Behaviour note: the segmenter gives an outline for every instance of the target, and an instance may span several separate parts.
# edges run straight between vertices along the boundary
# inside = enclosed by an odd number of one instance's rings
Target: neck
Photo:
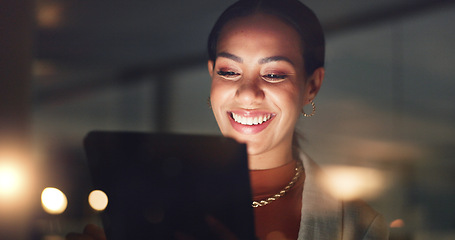
[[[292,152],[292,148],[289,149],[284,151],[271,151],[259,154],[248,154],[249,169],[252,170],[258,170],[269,169],[279,167],[284,165],[294,160]]]

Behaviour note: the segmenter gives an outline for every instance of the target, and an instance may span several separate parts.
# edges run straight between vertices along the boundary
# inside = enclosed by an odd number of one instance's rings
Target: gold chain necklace
[[[252,203],[252,207],[254,208],[261,207],[267,205],[283,196],[292,188],[299,178],[302,172],[303,168],[301,161],[297,161],[297,165],[295,169],[295,173],[296,172],[294,176],[288,184],[278,193],[272,196],[262,200],[258,201],[253,201]]]

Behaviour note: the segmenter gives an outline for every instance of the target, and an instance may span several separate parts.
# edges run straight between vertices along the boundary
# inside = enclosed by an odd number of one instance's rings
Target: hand
[[[106,236],[103,229],[100,227],[96,225],[92,224],[87,224],[84,229],[82,233],[68,233],[65,239],[68,240],[106,240]]]

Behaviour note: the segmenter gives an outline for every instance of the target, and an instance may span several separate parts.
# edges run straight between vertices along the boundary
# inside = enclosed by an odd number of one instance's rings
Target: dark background
[[[188,133],[219,134],[214,118],[206,103],[210,87],[210,79],[206,70],[205,44],[210,29],[217,17],[232,1],[196,0],[192,1],[48,0],[27,1],[1,0],[0,5],[0,82],[0,96],[1,143],[23,142],[32,155],[28,164],[33,165],[33,183],[29,189],[35,212],[23,225],[32,231],[36,238],[47,235],[61,235],[70,230],[80,231],[85,223],[98,220],[95,213],[89,209],[85,199],[90,187],[81,146],[83,136],[92,129],[183,132]],[[451,239],[455,236],[454,188],[455,154],[455,69],[452,65],[455,61],[455,6],[454,1],[402,0],[362,1],[358,0],[304,1],[321,19],[327,38],[326,80],[316,100],[316,117],[301,120],[299,126],[304,137],[302,148],[319,163],[327,167],[337,164],[369,167],[382,173],[382,187],[374,198],[367,199],[373,206],[384,214],[388,222],[403,218],[405,227],[391,229],[394,239]],[[68,197],[68,210],[60,216],[48,216],[39,207],[39,194],[46,185],[60,188]],[[0,220],[10,219],[8,215],[2,214]]]

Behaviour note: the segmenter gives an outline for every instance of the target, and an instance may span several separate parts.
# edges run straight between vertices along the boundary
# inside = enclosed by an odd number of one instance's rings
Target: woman
[[[256,235],[260,239],[387,239],[387,228],[382,216],[362,202],[342,202],[325,193],[316,180],[321,174],[317,165],[299,150],[294,129],[305,105],[312,104],[313,112],[303,116],[311,116],[314,112],[314,100],[321,86],[324,76],[324,36],[319,22],[313,12],[297,0],[241,0],[226,9],[216,23],[209,37],[208,47],[209,55],[208,68],[212,81],[210,104],[222,134],[247,144],[251,182],[254,199],[253,203],[255,218]],[[85,231],[87,235],[103,234],[101,230],[90,226]]]

